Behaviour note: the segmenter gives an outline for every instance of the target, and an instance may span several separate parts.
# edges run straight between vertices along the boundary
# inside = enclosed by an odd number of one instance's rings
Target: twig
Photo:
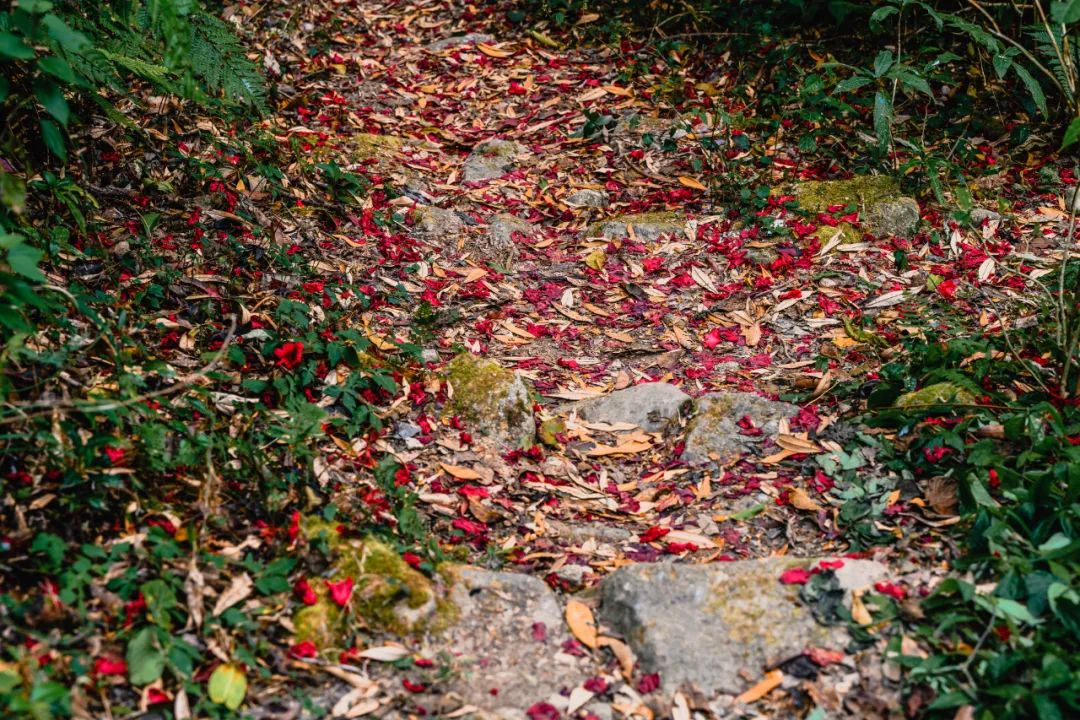
[[[37,402],[22,404],[7,403],[4,408],[19,411],[18,415],[0,419],[0,425],[5,425],[36,417],[50,414],[58,410],[89,414],[106,412],[141,403],[151,399],[168,396],[188,387],[206,376],[221,361],[233,340],[237,323],[235,314],[230,314],[231,324],[225,339],[219,349],[208,363],[195,372],[177,380],[173,385],[123,400],[97,403],[85,403],[75,402],[65,403]],[[32,408],[47,408],[46,412],[24,413],[20,411]]]

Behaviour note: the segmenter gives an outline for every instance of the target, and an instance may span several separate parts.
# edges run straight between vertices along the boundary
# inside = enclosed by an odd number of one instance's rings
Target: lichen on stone
[[[438,609],[435,589],[431,580],[407,564],[393,548],[372,537],[353,539],[342,537],[333,524],[310,517],[302,525],[308,541],[323,540],[328,550],[330,566],[320,579],[310,579],[309,583],[317,598],[316,603],[301,608],[294,614],[293,623],[298,641],[311,640],[321,647],[341,647],[348,644],[354,632],[360,629],[387,631],[399,634],[409,634],[425,628]],[[339,582],[349,578],[355,583],[350,601],[345,608],[339,607],[331,598],[325,581]]]
[[[469,353],[461,353],[450,362],[446,370],[446,379],[450,384],[453,394],[444,411],[444,415],[457,415],[472,428],[504,445],[517,446],[531,443],[535,434],[535,423],[528,389],[520,377],[491,360],[480,358]]]
[[[358,162],[375,158],[388,157],[401,148],[404,143],[400,138],[389,136],[364,133],[357,133],[349,138],[350,149],[353,160]]]
[[[958,384],[949,382],[942,382],[930,385],[915,391],[904,394],[897,399],[895,406],[903,408],[938,405],[968,405],[975,404],[977,399],[973,393]]]
[[[633,226],[636,235],[650,241],[655,239],[663,234],[672,233],[677,234],[682,233],[685,227],[685,219],[679,214],[674,212],[659,211],[645,213],[621,215],[596,222],[590,225],[586,233],[588,237],[597,237],[614,238],[628,235],[627,225]]]
[[[848,180],[810,181],[797,184],[793,191],[799,205],[810,212],[824,212],[829,206],[842,205],[851,205],[859,208],[894,199],[900,196],[900,189],[896,180],[886,176],[858,176]]]

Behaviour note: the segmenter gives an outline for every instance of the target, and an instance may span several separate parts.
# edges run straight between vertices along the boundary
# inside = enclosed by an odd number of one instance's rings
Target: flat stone
[[[524,152],[524,148],[517,142],[498,139],[490,139],[477,144],[465,161],[462,177],[465,182],[473,182],[493,179],[501,177],[514,168],[517,156]]]
[[[1000,222],[1004,217],[998,212],[983,208],[973,208],[969,214],[971,222],[974,226],[978,227],[982,225],[984,221],[991,223]]]
[[[456,415],[465,421],[467,428],[483,439],[505,448],[515,448],[532,442],[536,429],[529,389],[520,375],[504,368],[494,361],[477,357],[469,353],[462,353],[453,359],[447,367],[446,377],[453,388],[453,396],[443,411],[445,415]]]
[[[441,52],[446,50],[479,43],[488,44],[494,42],[494,38],[488,34],[482,33],[469,33],[459,36],[444,38],[428,44],[425,49],[431,52]]]
[[[465,230],[466,224],[455,211],[431,206],[418,206],[412,211],[416,222],[414,227],[420,235],[437,242],[456,242]]]
[[[678,419],[681,408],[690,401],[691,397],[675,386],[667,383],[645,383],[616,391],[606,396],[582,401],[571,406],[582,419],[610,424],[627,423],[637,425],[649,432],[661,432],[673,421]]]
[[[780,558],[696,565],[662,563],[630,565],[619,569],[600,583],[602,623],[621,634],[634,652],[644,673],[658,672],[665,693],[671,693],[680,687],[696,688],[710,697],[720,693],[736,694],[744,691],[773,666],[802,653],[809,647],[840,649],[847,644],[847,634],[842,628],[818,625],[809,609],[798,601],[799,586],[779,583],[779,576],[790,567],[812,565],[815,560]]]
[[[484,260],[496,262],[508,266],[517,255],[517,246],[515,242],[515,235],[532,236],[536,231],[536,227],[532,224],[509,213],[500,213],[493,216],[489,219],[488,230],[484,242],[470,244],[470,249],[476,257]]]
[[[459,705],[472,704],[480,710],[482,717],[524,719],[526,709],[539,701],[565,707],[566,701],[559,693],[575,687],[590,675],[580,659],[560,653],[561,645],[570,637],[564,621],[562,608],[555,595],[542,580],[528,575],[490,571],[469,566],[450,570],[453,581],[451,599],[457,608],[458,618],[442,633],[429,639],[428,643],[434,652],[447,651],[452,654],[453,671],[445,687],[440,687],[443,709],[451,712],[449,698]]]
[[[651,242],[666,234],[683,235],[686,226],[685,219],[676,213],[662,212],[654,212],[619,216],[595,223],[589,228],[588,236],[600,236],[606,239],[614,239],[629,236],[628,226],[632,226],[635,236],[643,240]]]
[[[868,230],[872,233],[879,236],[909,236],[914,233],[917,228],[921,215],[917,201],[909,197],[899,197],[893,200],[874,203],[867,206],[862,216]]]
[[[598,190],[590,189],[582,189],[577,191],[565,199],[565,204],[576,207],[606,208],[609,204],[609,198],[607,193]]]
[[[692,465],[704,464],[714,459],[722,464],[731,462],[748,453],[752,453],[754,444],[776,434],[781,419],[793,417],[799,409],[791,404],[770,400],[751,393],[721,392],[704,395],[695,402],[693,416],[688,424],[682,459]],[[746,435],[737,423],[744,417],[749,418],[763,433],[759,436]]]

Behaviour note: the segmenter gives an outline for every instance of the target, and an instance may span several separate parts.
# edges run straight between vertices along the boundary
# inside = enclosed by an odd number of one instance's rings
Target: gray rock
[[[417,206],[413,211],[416,221],[415,228],[418,233],[425,237],[438,242],[455,242],[461,236],[465,229],[465,223],[455,211],[431,206]]]
[[[517,156],[525,150],[519,143],[498,139],[490,139],[477,144],[470,155],[466,158],[462,176],[464,181],[471,182],[494,179],[502,176],[514,168]]]
[[[776,435],[780,419],[794,416],[798,411],[798,407],[785,403],[766,399],[750,393],[721,392],[704,395],[696,401],[693,415],[688,425],[682,458],[691,465],[708,463],[715,456],[716,461],[726,464],[752,451],[753,444],[762,438]],[[746,416],[764,433],[758,437],[745,435],[737,423]]]
[[[676,213],[662,212],[655,212],[620,216],[592,224],[588,232],[588,236],[601,236],[607,239],[614,239],[629,236],[627,225],[633,226],[634,234],[640,239],[651,242],[657,239],[662,235],[671,234],[682,237],[686,226],[685,219]]]
[[[843,558],[843,566],[833,571],[841,589],[847,594],[872,587],[875,583],[886,580],[889,575],[889,569],[884,565],[875,561],[860,559]]]
[[[458,415],[471,431],[475,431],[481,441],[486,440],[505,448],[515,448],[532,442],[536,429],[529,389],[520,375],[504,368],[494,361],[477,357],[469,353],[462,353],[452,360],[447,367],[446,377],[453,389],[453,396],[443,410],[444,415]]]
[[[863,215],[867,228],[871,233],[881,236],[909,236],[915,232],[920,218],[920,212],[918,204],[912,197],[899,197],[895,199],[874,203],[867,206]]]
[[[622,635],[634,651],[643,672],[658,672],[665,692],[672,692],[682,685],[694,686],[707,695],[740,693],[753,683],[739,675],[745,670],[750,678],[757,678],[774,665],[802,653],[808,647],[840,648],[847,644],[846,632],[838,627],[821,627],[798,599],[799,585],[783,585],[778,579],[785,569],[815,561],[776,557],[757,560],[704,565],[642,564],[622,567],[601,582],[601,621]]]
[[[464,567],[455,569],[451,599],[457,607],[457,618],[445,632],[428,640],[434,650],[448,650],[454,655],[453,672],[445,688],[439,688],[442,696],[453,695],[462,703],[474,705],[490,717],[523,719],[525,710],[537,702],[561,702],[556,698],[562,690],[572,689],[590,675],[579,659],[559,653],[562,643],[569,639],[561,607],[554,594],[542,580],[531,576]]]
[[[608,423],[629,423],[637,425],[649,432],[661,432],[674,420],[678,419],[681,408],[691,400],[690,396],[675,386],[667,383],[643,383],[610,394],[606,396],[582,401],[571,406],[577,412],[578,416],[590,421]]]
[[[524,236],[532,236],[536,231],[536,226],[509,213],[499,213],[490,218],[485,242],[473,244],[472,250],[474,255],[485,260],[498,262],[504,265],[509,265],[517,255],[517,248],[514,238],[515,234],[520,234]]]
[[[577,191],[565,199],[565,204],[577,207],[606,208],[609,204],[609,199],[607,193],[592,189],[582,189]]]
[[[494,42],[494,38],[488,34],[480,33],[469,33],[464,35],[440,39],[427,45],[425,49],[431,52],[440,52],[445,50],[473,44],[482,43],[488,44]]]
[[[972,225],[978,227],[982,225],[984,221],[992,222],[1000,222],[1003,216],[999,213],[988,209],[980,208],[973,208],[970,212],[970,218]]]

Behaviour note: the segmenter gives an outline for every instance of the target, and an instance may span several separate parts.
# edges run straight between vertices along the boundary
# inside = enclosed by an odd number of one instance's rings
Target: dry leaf
[[[736,703],[748,704],[753,703],[762,698],[782,683],[783,679],[783,673],[780,669],[775,669],[766,674],[764,678],[736,698]]]
[[[570,600],[566,606],[565,615],[568,626],[575,637],[589,648],[596,648],[598,643],[597,630],[591,609],[582,602],[575,600]]]
[[[440,467],[447,473],[453,477],[462,480],[477,480],[483,478],[478,472],[470,468],[440,463]]]
[[[212,611],[212,615],[217,616],[224,612],[227,609],[240,602],[251,594],[253,587],[253,583],[250,577],[247,573],[242,573],[241,575],[234,577],[230,585],[219,597]]]
[[[677,178],[681,184],[687,187],[703,191],[707,190],[707,187],[703,184],[695,179],[687,176],[681,176]]]

